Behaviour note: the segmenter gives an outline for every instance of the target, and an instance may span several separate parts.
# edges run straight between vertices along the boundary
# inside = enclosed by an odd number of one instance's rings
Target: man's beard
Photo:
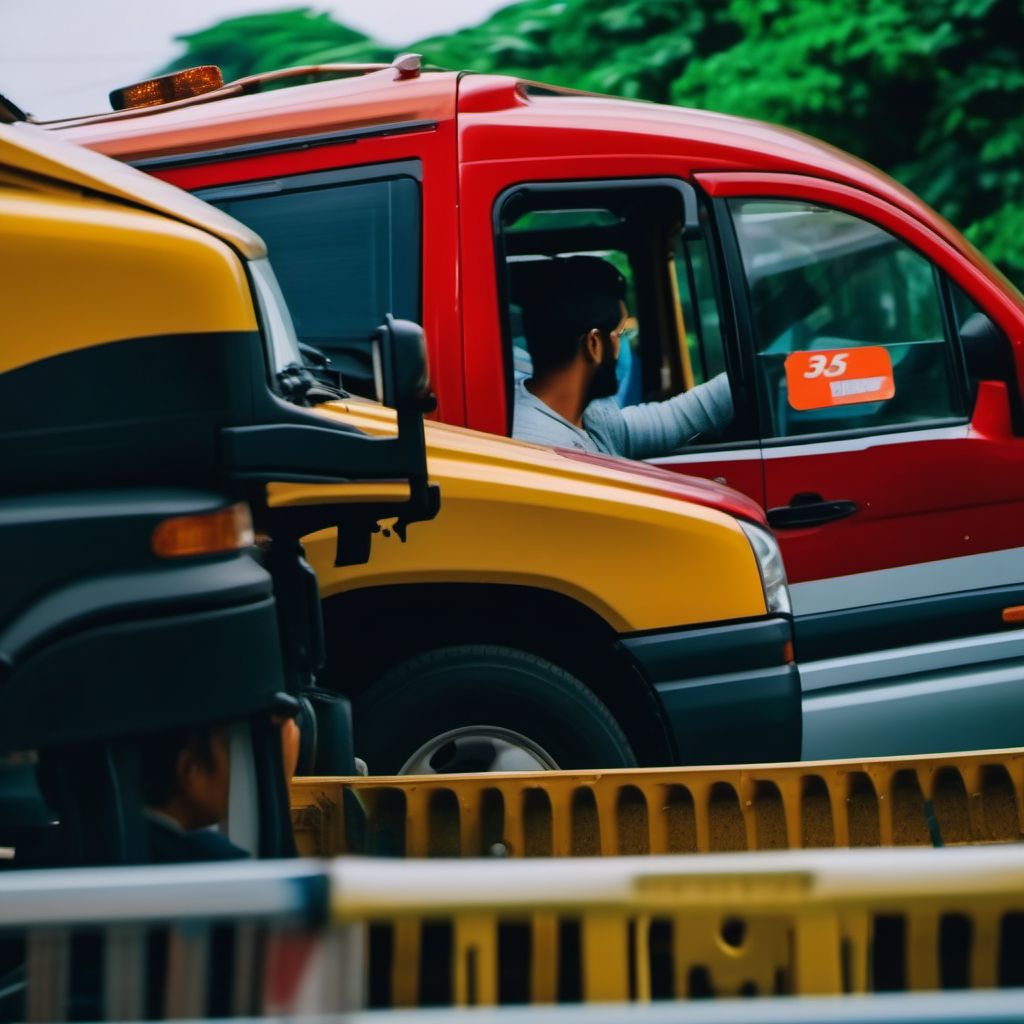
[[[612,351],[612,346],[607,342],[603,347],[603,357],[591,381],[587,397],[588,403],[597,399],[605,398],[615,395],[618,390],[618,382],[616,372],[617,361]]]

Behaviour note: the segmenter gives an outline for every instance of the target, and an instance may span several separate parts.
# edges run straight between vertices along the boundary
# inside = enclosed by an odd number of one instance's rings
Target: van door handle
[[[854,514],[858,509],[855,502],[847,500],[824,501],[818,493],[800,493],[793,496],[789,505],[768,509],[767,516],[769,525],[776,529],[788,529],[816,525],[844,518]]]

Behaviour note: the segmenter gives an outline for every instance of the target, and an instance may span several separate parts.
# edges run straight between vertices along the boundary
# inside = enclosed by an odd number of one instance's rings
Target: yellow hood
[[[558,489],[595,483],[620,490],[620,500],[642,502],[644,495],[658,495],[706,507],[764,525],[764,510],[749,497],[730,488],[702,478],[685,476],[632,460],[558,450],[428,420],[425,425],[429,462],[454,459],[484,476],[498,472],[527,472],[553,478]],[[322,404],[315,409],[319,414],[338,418],[370,434],[393,435],[396,428],[394,411],[369,400],[353,398]]]
[[[619,633],[671,628],[765,615],[764,589],[752,548],[736,517],[763,523],[765,513],[747,497],[724,487],[628,461],[550,449],[433,422],[425,424],[428,472],[441,489],[441,507],[435,520],[413,525],[404,544],[387,528],[373,535],[369,561],[355,566],[336,567],[337,530],[324,530],[302,538],[308,557],[317,574],[323,599],[365,587],[413,584],[477,583],[534,588],[561,594],[590,609]],[[395,433],[394,411],[362,400],[348,399],[316,406],[317,415],[354,426],[374,436]],[[340,495],[351,483],[333,485],[282,483],[269,486],[268,501],[272,507],[302,505]],[[393,483],[386,492],[368,485],[357,493],[360,500],[401,501],[406,492]]]

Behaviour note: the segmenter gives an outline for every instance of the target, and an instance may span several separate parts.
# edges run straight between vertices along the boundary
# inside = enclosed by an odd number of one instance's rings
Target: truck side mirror
[[[401,411],[429,412],[435,407],[435,400],[430,388],[426,343],[422,327],[411,321],[396,318],[388,313],[384,324],[377,328],[372,339],[372,355],[376,398],[383,404]]]

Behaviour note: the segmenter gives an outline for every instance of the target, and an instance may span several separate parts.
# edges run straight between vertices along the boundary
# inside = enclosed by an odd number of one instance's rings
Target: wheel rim
[[[416,775],[559,770],[558,765],[552,756],[532,740],[512,730],[483,725],[476,725],[457,728],[432,738],[421,746],[403,765],[399,773]]]

